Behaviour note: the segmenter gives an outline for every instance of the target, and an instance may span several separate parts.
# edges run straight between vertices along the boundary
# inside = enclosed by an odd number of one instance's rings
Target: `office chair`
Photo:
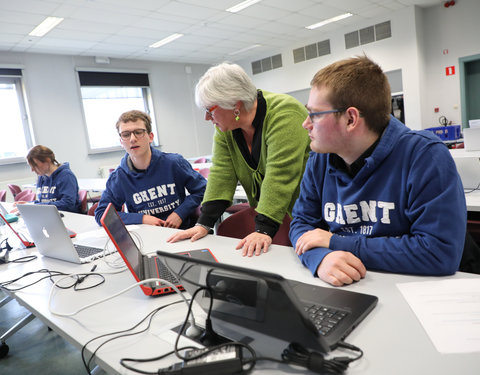
[[[87,214],[91,216],[94,216],[95,210],[97,207],[99,203],[100,202],[95,202],[88,210]]]
[[[86,214],[87,214],[88,211],[87,206],[87,190],[80,189],[78,193],[81,204],[81,212],[79,213]]]
[[[7,185],[14,198],[16,197],[16,195],[22,191],[22,188],[20,186],[13,184],[9,184]]]
[[[254,220],[257,213],[253,207],[247,207],[229,216],[218,225],[216,234],[218,235],[242,239],[251,233],[255,231],[255,222]],[[289,237],[289,231],[291,219],[287,213],[277,233],[273,238],[272,243],[275,244],[287,246],[292,246]]]
[[[6,201],[6,197],[7,191],[3,189],[4,190],[0,190],[0,202],[4,202]]]
[[[203,168],[198,171],[205,179],[208,179],[208,176],[210,172],[210,169],[208,168]]]
[[[468,219],[467,224],[467,228],[464,247],[461,260],[459,267],[459,271],[469,273],[480,274],[480,247],[477,242],[479,237],[479,232],[478,226],[475,228],[473,228],[472,221]],[[472,232],[468,231],[472,229]]]
[[[243,202],[244,203],[240,203],[229,206],[225,211],[226,212],[230,214],[233,214],[238,212],[242,210],[250,208],[250,207],[249,203]]]
[[[206,163],[207,161],[208,160],[204,157],[202,157],[197,159],[193,162],[196,163]]]
[[[25,189],[15,195],[14,200],[15,202],[20,201],[28,201],[26,202],[34,201],[35,199],[35,192],[34,192],[30,189]]]
[[[91,216],[94,216],[95,214],[95,210],[97,207],[99,203],[100,202],[96,202],[89,208],[87,214]],[[125,211],[125,205],[122,205],[121,213]]]

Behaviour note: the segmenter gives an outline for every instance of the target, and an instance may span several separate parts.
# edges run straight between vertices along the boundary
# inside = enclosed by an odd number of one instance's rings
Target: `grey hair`
[[[247,112],[252,108],[257,96],[257,89],[248,75],[239,65],[225,62],[208,69],[206,73],[201,77],[195,88],[195,100],[198,107],[208,107],[213,105],[217,105],[225,109],[233,109],[238,101],[242,101]]]

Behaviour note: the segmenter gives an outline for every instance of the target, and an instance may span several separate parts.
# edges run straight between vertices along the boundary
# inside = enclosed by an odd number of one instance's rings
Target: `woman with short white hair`
[[[291,215],[292,208],[299,193],[299,186],[308,157],[310,140],[306,131],[301,126],[308,114],[304,106],[291,96],[257,89],[248,75],[238,64],[223,63],[209,69],[201,78],[196,86],[195,95],[196,105],[205,108],[205,120],[210,120],[215,126],[212,165],[202,206],[202,212],[196,226],[185,231],[174,234],[168,241],[173,242],[189,238],[193,241],[205,236],[231,203],[238,181],[244,187],[250,206],[256,208],[255,231],[244,238],[239,243],[236,249],[242,249],[244,255],[258,255],[267,251],[276,233],[286,214]]]

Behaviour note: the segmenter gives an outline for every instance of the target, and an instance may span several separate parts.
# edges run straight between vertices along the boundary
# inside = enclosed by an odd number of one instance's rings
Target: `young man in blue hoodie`
[[[428,131],[413,131],[391,116],[391,96],[389,84],[380,67],[366,57],[357,57],[340,61],[323,68],[313,78],[307,107],[309,114],[303,125],[309,132],[312,152],[307,163],[302,182],[300,195],[294,207],[290,233],[290,239],[303,264],[316,276],[333,285],[338,286],[351,283],[365,277],[367,269],[401,273],[428,275],[445,275],[456,273],[462,255],[466,230],[466,206],[463,187],[448,149],[438,138]]]
[[[190,217],[202,200],[206,185],[206,179],[193,169],[189,162],[179,154],[165,153],[151,147],[154,135],[152,131],[150,117],[142,111],[132,110],[121,115],[116,125],[120,137],[120,141],[127,154],[123,158],[119,166],[110,175],[107,181],[106,188],[102,195],[95,213],[95,218],[98,224],[109,203],[112,202],[118,212],[125,203],[128,212],[119,212],[121,218],[125,224],[146,224],[185,229],[196,223],[190,223]],[[186,195],[185,189],[190,193]]]

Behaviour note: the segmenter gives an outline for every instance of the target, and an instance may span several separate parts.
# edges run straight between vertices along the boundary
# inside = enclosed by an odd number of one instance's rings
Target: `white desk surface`
[[[191,163],[192,166],[194,170],[199,171],[200,169],[209,168],[213,165],[212,164],[211,162],[208,162],[204,163]]]
[[[96,191],[100,192],[105,191],[107,178],[78,178],[77,180],[79,185],[79,189],[90,191]],[[36,188],[36,184],[32,183],[33,184],[24,184],[21,186],[25,189],[30,189],[35,190]]]
[[[101,192],[105,191],[107,178],[78,178],[79,189],[91,191],[96,191]]]
[[[438,353],[413,312],[396,287],[396,283],[427,280],[479,277],[471,274],[459,273],[449,277],[424,277],[368,271],[365,279],[343,289],[377,295],[379,299],[378,305],[354,331],[345,340],[360,347],[364,352],[364,358],[351,364],[346,373],[350,375],[359,374],[379,375],[392,374],[456,374],[469,375],[477,374],[480,367],[480,353],[443,355]],[[58,317],[50,313],[47,303],[52,283],[48,279],[13,294],[18,301],[79,349],[89,340],[100,335],[131,327],[155,308],[180,299],[177,295],[172,295],[154,298],[145,296],[138,286],[118,297],[83,311],[73,317]],[[194,243],[186,241],[170,245],[164,241],[175,230],[141,225],[137,229],[144,242],[144,252],[152,252],[158,249],[172,252],[198,248],[210,248],[219,261],[278,273],[285,277],[323,286],[327,285],[311,275],[298,259],[291,248],[274,245],[269,252],[258,257],[244,258],[234,248],[239,240],[210,235]],[[123,357],[138,358],[154,357],[171,350],[175,337],[169,329],[183,321],[186,305],[182,303],[162,310],[154,319],[148,332],[106,344],[97,354],[97,363],[110,374],[135,374],[119,365],[119,359]],[[119,274],[106,276],[106,283],[94,289],[80,292],[69,290],[56,291],[52,307],[63,312],[70,312],[102,298],[113,294],[134,283],[133,277],[127,272]],[[40,257],[37,261],[24,264],[12,263],[0,266],[0,281],[10,280],[26,272],[43,268],[67,272],[88,272],[93,264],[77,265],[52,259]],[[98,228],[90,216],[66,213],[64,219],[68,227],[79,233]],[[294,374],[311,372],[270,362],[258,362],[254,374],[290,373]],[[141,369],[158,370],[180,361],[174,355]],[[103,261],[97,260],[97,273],[107,269]],[[26,251],[13,251],[12,258],[22,255]],[[14,351],[22,348],[10,348]]]
[[[466,192],[465,195],[466,199],[467,211],[480,211],[480,190],[476,190],[469,193]]]

